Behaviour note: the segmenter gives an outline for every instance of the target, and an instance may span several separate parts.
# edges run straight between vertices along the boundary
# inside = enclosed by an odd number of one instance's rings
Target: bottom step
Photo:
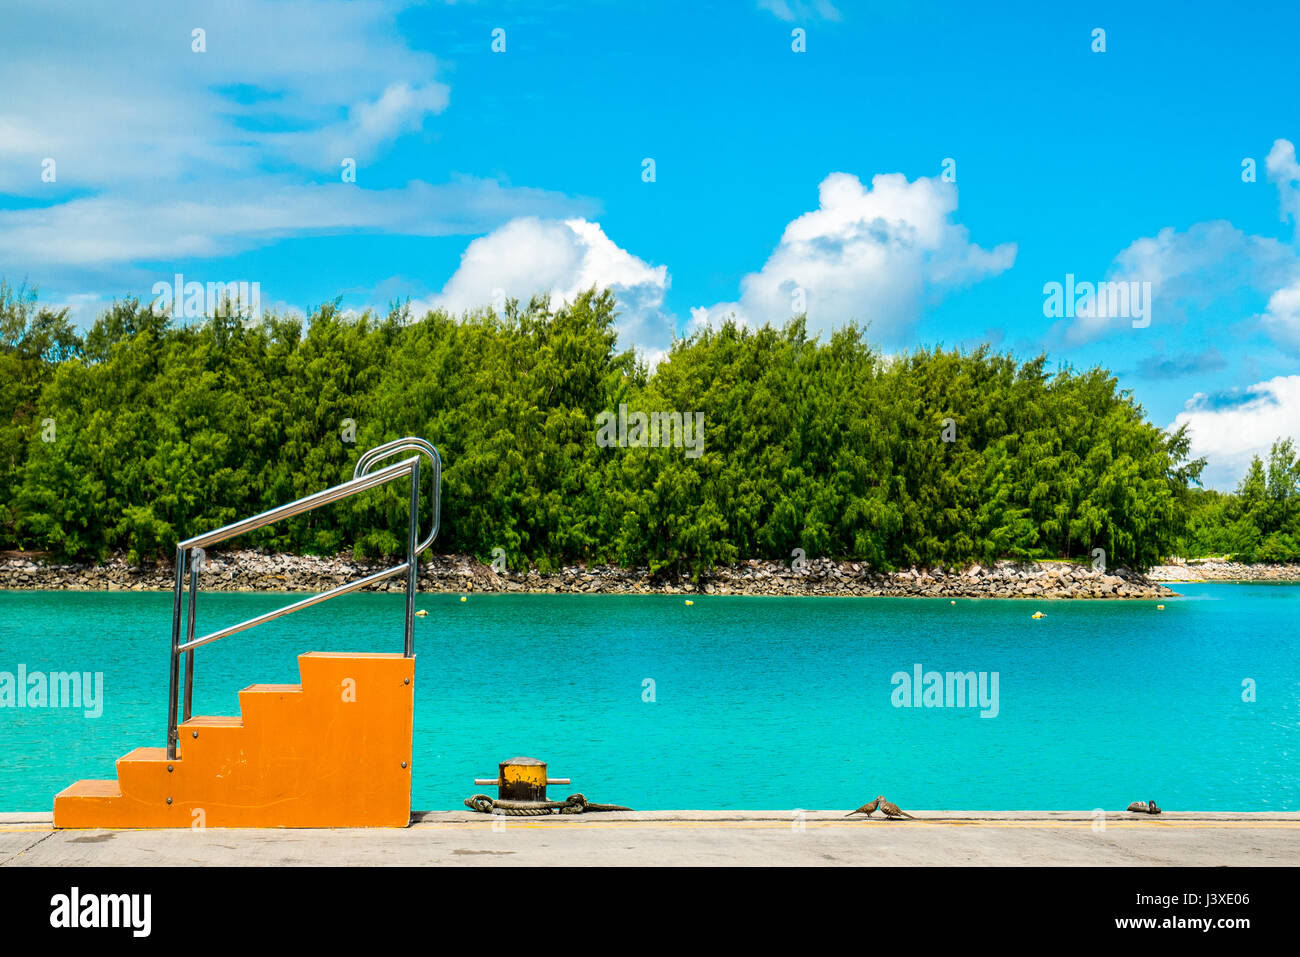
[[[118,780],[80,780],[61,791],[56,797],[56,804],[59,798],[118,798],[122,796]]]

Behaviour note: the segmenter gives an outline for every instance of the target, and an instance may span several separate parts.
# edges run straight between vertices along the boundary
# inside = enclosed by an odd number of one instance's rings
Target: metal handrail
[[[434,493],[433,502],[432,526],[427,538],[419,544],[417,550],[422,552],[429,547],[437,536],[440,526],[440,487],[441,459],[436,447],[424,439],[416,437],[406,437],[383,444],[365,452],[358,461],[354,471],[354,480],[362,477],[378,462],[404,451],[417,451],[429,458],[432,468]]]
[[[408,437],[383,444],[364,453],[357,463],[352,480],[183,541],[177,545],[170,665],[167,758],[176,759],[178,739],[178,699],[181,655],[186,659],[183,720],[191,718],[195,648],[405,572],[407,577],[404,634],[404,656],[413,657],[414,602],[418,576],[418,555],[431,545],[439,529],[441,460],[436,448],[422,438]],[[409,475],[410,489],[406,562],[355,580],[195,639],[196,599],[204,548],[279,521],[378,487]],[[433,528],[426,540],[419,540],[420,454],[432,460],[433,488]],[[400,452],[413,450],[421,453],[371,473],[373,465]],[[188,572],[188,609],[185,617],[186,641],[181,641],[182,605]]]

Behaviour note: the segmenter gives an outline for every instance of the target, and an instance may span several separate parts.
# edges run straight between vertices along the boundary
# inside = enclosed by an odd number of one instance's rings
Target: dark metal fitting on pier
[[[572,780],[568,778],[548,778],[546,763],[537,759],[525,757],[516,757],[499,763],[499,774],[497,779],[474,779],[475,786],[496,786],[499,792],[497,800],[522,801],[547,801],[546,786],[551,785],[569,786]]]

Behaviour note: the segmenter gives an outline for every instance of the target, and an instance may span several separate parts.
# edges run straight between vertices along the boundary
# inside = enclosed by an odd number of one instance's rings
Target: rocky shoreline
[[[1300,582],[1300,564],[1249,564],[1222,559],[1206,559],[1155,566],[1145,576],[1152,582],[1188,582],[1211,581],[1240,582]]]
[[[1176,592],[1155,580],[1121,568],[1099,573],[1089,565],[1066,562],[1003,562],[956,571],[908,569],[887,573],[875,572],[862,563],[809,558],[797,572],[784,562],[751,560],[715,570],[698,582],[651,577],[646,569],[624,569],[613,566],[570,566],[546,575],[534,570],[499,573],[473,556],[443,555],[420,565],[421,592],[649,594],[680,594],[966,598],[1045,598],[1158,599],[1176,596]],[[324,557],[234,551],[206,556],[200,583],[204,591],[321,591],[388,567],[383,563],[358,561],[347,555]],[[134,568],[120,555],[103,564],[55,564],[12,553],[0,560],[0,589],[107,591],[171,590],[175,574],[170,564]],[[389,579],[367,590],[400,591],[404,587],[401,579]]]

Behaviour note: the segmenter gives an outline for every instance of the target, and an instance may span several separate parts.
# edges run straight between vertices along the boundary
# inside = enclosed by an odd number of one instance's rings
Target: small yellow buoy
[[[955,605],[955,600],[950,600],[950,605]]]
[[[691,606],[695,603],[693,601],[688,599],[689,600],[685,600],[685,605],[690,606]]]
[[[427,610],[421,609],[414,612],[415,616],[420,617],[424,617],[428,614]]]
[[[1166,607],[1162,604],[1158,604],[1157,607],[1158,610],[1164,610],[1165,608]]]
[[[464,595],[460,597],[460,602],[462,602],[462,603],[467,601],[467,599]]]
[[[1030,616],[1034,619],[1041,619],[1047,617],[1040,611],[1036,611]]]

